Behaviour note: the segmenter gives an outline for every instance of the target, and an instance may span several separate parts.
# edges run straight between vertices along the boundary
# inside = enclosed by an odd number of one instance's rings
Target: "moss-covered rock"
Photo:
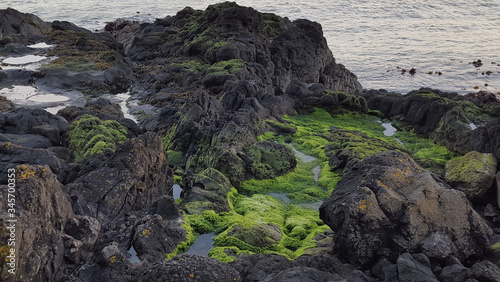
[[[247,166],[249,173],[258,179],[274,178],[287,172],[294,168],[296,166],[297,162],[293,153],[288,149],[282,145],[280,145],[268,140],[260,141],[251,146],[245,151],[246,157],[250,158]]]
[[[326,154],[330,159],[329,164],[332,169],[337,169],[339,170],[348,169],[370,156],[384,151],[395,150],[405,151],[402,147],[394,144],[392,144],[377,138],[371,137],[364,133],[356,130],[347,130],[339,128],[332,130],[324,137],[330,141],[326,146],[325,150]]]
[[[495,176],[497,165],[497,159],[491,154],[485,154],[474,151],[471,151],[462,157],[457,159],[451,160],[446,163],[446,172],[445,176],[448,183],[455,188],[462,191],[466,194],[467,198],[473,201],[477,201],[481,199],[492,186]]]
[[[107,150],[114,152],[117,146],[127,140],[127,130],[117,122],[112,120],[102,121],[97,117],[90,115],[84,115],[79,120],[74,121],[69,132],[69,145],[71,150],[73,151],[75,160],[79,161],[89,157],[94,154],[101,153]]]
[[[199,214],[206,210],[214,210],[218,212],[229,211],[230,209],[227,199],[227,195],[232,187],[232,186],[228,178],[219,171],[213,168],[209,168],[191,178],[186,178],[187,185],[185,187],[185,193],[182,205],[187,212],[191,214]]]
[[[282,237],[282,235],[279,226],[272,224],[261,224],[246,228],[242,226],[238,225],[233,226],[228,232],[226,236],[234,237],[248,244],[261,248],[275,244],[278,244]]]

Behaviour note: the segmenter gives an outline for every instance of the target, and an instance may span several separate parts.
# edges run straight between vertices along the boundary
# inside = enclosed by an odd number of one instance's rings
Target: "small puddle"
[[[48,59],[48,57],[35,55],[25,55],[27,56],[15,57],[11,57],[7,58],[2,61],[2,64],[13,65],[17,66],[30,64],[42,61],[46,59]]]
[[[212,233],[207,233],[209,234],[203,234],[199,236],[191,246],[190,249],[185,252],[185,254],[190,254],[207,255],[211,248],[212,248],[213,242],[213,238],[216,236]]]
[[[281,200],[282,203],[287,204],[291,202],[291,200],[285,195],[287,194],[281,193],[269,193],[268,195],[272,196],[280,200]]]
[[[27,107],[34,107],[43,108],[49,112],[55,114],[61,109],[67,106],[82,106],[86,103],[82,93],[78,91],[66,91],[62,90],[59,92],[52,93],[37,89],[37,87],[29,86],[14,85],[10,87],[0,89],[0,95],[5,97],[13,102],[16,106]]]
[[[308,155],[307,155],[297,150],[291,143],[287,143],[292,149],[297,157],[298,157],[304,162],[311,162],[317,159],[318,158]]]
[[[33,44],[32,45],[28,45],[27,47],[35,49],[46,49],[54,47],[56,45],[50,45],[43,42],[39,43]]]
[[[128,258],[128,261],[132,263],[139,263],[141,262],[137,255],[137,254],[134,248],[133,249],[133,245],[131,245],[131,247],[128,252],[132,256]]]
[[[398,138],[394,137],[392,136],[394,136],[397,131],[397,129],[390,123],[386,123],[382,122],[382,126],[386,129],[383,132],[384,135],[390,137],[392,137],[399,143],[404,146],[403,142],[401,142]]]
[[[319,208],[323,202],[324,201],[316,201],[318,202],[306,203],[300,203],[296,205],[300,207],[309,208],[315,210],[319,210]]]
[[[129,100],[131,96],[128,92],[126,93],[122,93],[114,95],[110,94],[103,95],[102,98],[108,99],[109,100],[114,103],[118,103],[125,118],[127,118],[132,120],[137,123],[138,122],[135,116],[131,114],[130,113],[130,108],[127,103],[128,99]]]
[[[173,198],[175,199],[179,199],[182,191],[184,190],[179,186],[181,185],[175,184],[173,186]]]
[[[317,183],[319,179],[320,170],[321,170],[320,166],[317,166],[312,169],[313,175],[314,178]]]
[[[385,129],[383,133],[384,133],[385,136],[392,137],[397,131],[398,130],[394,127],[393,127],[391,123],[382,123],[382,125]]]
[[[52,94],[38,94],[40,95],[35,95],[28,98],[28,100],[38,102],[40,103],[60,102],[68,101],[69,99],[68,97],[60,95]]]

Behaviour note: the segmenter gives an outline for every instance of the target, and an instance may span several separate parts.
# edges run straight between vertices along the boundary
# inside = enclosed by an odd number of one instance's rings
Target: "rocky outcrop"
[[[119,215],[147,206],[158,199],[157,197],[168,193],[172,183],[172,172],[168,166],[167,157],[163,150],[160,137],[153,133],[146,133],[138,138],[130,139],[120,146],[114,154],[95,168],[88,171],[83,170],[76,180],[65,187],[72,198],[73,206],[77,214],[88,215],[97,218],[101,224],[107,224]]]
[[[337,258],[331,255],[318,255],[314,256],[306,255],[301,256],[292,262],[283,256],[271,254],[265,255],[252,255],[242,256],[237,260],[229,263],[229,265],[235,268],[240,274],[242,281],[278,281],[282,282],[291,281],[356,281],[372,282],[376,280],[360,271],[353,269],[352,265],[344,264]]]
[[[453,187],[465,193],[466,197],[472,201],[478,201],[482,199],[484,195],[488,192],[494,182],[497,169],[497,160],[490,154],[482,154],[475,151],[471,151],[461,158],[448,161],[446,165],[446,172],[445,177],[447,182]]]
[[[166,135],[167,148],[184,156],[179,165],[187,170],[195,168],[195,174],[212,167],[224,173],[234,185],[247,178],[267,178],[279,175],[294,167],[292,163],[269,169],[257,160],[246,157],[242,152],[248,151],[263,128],[259,125],[263,120],[280,118],[284,114],[294,114],[294,104],[304,96],[316,91],[328,89],[355,93],[361,91],[361,85],[357,82],[356,77],[342,66],[336,63],[326,43],[320,25],[306,20],[291,21],[272,14],[260,13],[251,8],[239,6],[235,3],[227,2],[209,6],[205,11],[196,11],[190,8],[186,8],[173,17],[162,18],[151,24],[138,25],[121,20],[108,25],[107,29],[126,46],[128,56],[137,63],[135,70],[140,82],[149,91],[144,96],[144,101],[163,108],[158,116],[153,116],[142,122],[144,128]],[[337,103],[366,110],[365,99],[346,94],[342,95],[336,93],[328,106],[334,108]],[[318,93],[318,97],[325,95]]]
[[[320,217],[336,232],[334,250],[342,258],[356,265],[365,266],[372,264],[381,250],[388,249],[387,255],[393,259],[405,252],[414,252],[419,250],[421,242],[433,232],[440,232],[446,235],[456,247],[457,252],[455,255],[464,260],[473,255],[481,256],[488,245],[492,231],[484,221],[474,210],[463,193],[448,187],[441,182],[436,182],[429,173],[419,166],[405,154],[394,151],[387,151],[367,158],[343,177],[329,199],[320,206]]]
[[[0,206],[5,207],[1,210],[2,215],[0,220],[2,232],[0,233],[2,254],[11,254],[11,249],[14,249],[14,264],[15,274],[9,273],[8,269],[12,268],[2,262],[1,281],[57,281],[61,274],[58,272],[65,259],[65,246],[72,243],[75,249],[81,247],[81,242],[63,233],[68,220],[74,216],[70,205],[59,181],[48,166],[19,165],[14,168],[15,176],[8,179],[15,179],[13,193],[15,202],[9,201],[9,203],[14,203],[15,212],[12,217],[7,212],[8,196],[0,197]],[[13,238],[16,245],[7,245],[8,238]],[[6,185],[1,188],[7,193],[6,189]],[[15,220],[15,222],[9,222],[9,218]]]
[[[242,281],[240,275],[234,268],[215,259],[197,255],[182,255],[173,258],[172,260],[166,261],[160,261],[150,266],[140,275],[139,280],[146,281],[201,281],[219,281],[223,282],[236,281]]]
[[[32,14],[26,14],[10,8],[0,10],[0,24],[1,28],[0,39],[0,48],[8,44],[23,43],[32,42],[33,38],[38,38],[52,31],[52,29],[50,24],[43,21],[38,17]]]

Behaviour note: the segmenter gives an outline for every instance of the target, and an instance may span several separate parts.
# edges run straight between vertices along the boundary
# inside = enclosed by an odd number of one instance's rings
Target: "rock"
[[[325,153],[329,160],[329,165],[332,169],[348,171],[352,167],[371,155],[384,151],[400,149],[397,146],[373,137],[370,137],[366,134],[360,131],[354,130],[348,130],[340,128],[333,128],[326,135],[322,136],[330,142],[325,147]]]
[[[260,224],[262,225],[257,225],[247,228],[237,225],[234,226],[228,231],[227,236],[235,237],[241,240],[246,243],[256,247],[263,248],[274,244],[278,244],[282,237],[282,235],[279,226],[272,224]]]
[[[421,242],[421,250],[423,254],[432,259],[436,259],[441,260],[451,255],[455,255],[457,251],[455,246],[448,236],[443,234],[439,232],[435,232],[431,234]]]
[[[17,165],[25,164],[38,165],[47,165],[50,169],[57,177],[60,182],[64,182],[67,175],[67,167],[64,161],[56,157],[55,154],[45,149],[20,147],[21,146],[8,142],[0,143],[0,151],[1,155],[0,160],[0,183],[7,183],[7,169],[13,168]]]
[[[405,282],[423,282],[438,281],[430,268],[430,263],[423,263],[408,253],[403,253],[405,254],[401,254],[397,260],[398,274],[398,281]]]
[[[112,120],[116,121],[127,129],[128,135],[129,138],[136,137],[141,133],[141,131],[137,124],[133,121],[129,119],[121,117],[117,115],[108,113],[109,112],[103,112],[92,110],[86,107],[82,108],[80,107],[70,106],[58,111],[58,115],[63,117],[71,123],[76,120],[87,114],[97,117],[103,121],[108,120]],[[117,105],[113,104],[112,109]]]
[[[468,153],[460,159],[449,160],[446,165],[446,170],[445,177],[447,182],[453,187],[465,193],[468,199],[473,201],[477,201],[481,199],[491,187],[495,179],[497,161],[492,154],[483,154],[473,151]]]
[[[489,261],[485,260],[484,260],[474,264],[471,269],[474,277],[480,281],[496,282],[500,281],[500,267]]]
[[[484,209],[484,216],[487,217],[495,217],[499,215],[498,209],[497,209],[491,204],[487,204],[485,208]]]
[[[134,248],[143,262],[152,262],[159,261],[165,258],[165,254],[173,252],[178,244],[182,241],[186,240],[186,229],[181,228],[180,224],[174,225],[168,221],[164,221],[162,217],[158,215],[151,216],[149,215],[141,220],[142,222],[136,227],[132,242]]]
[[[14,104],[9,100],[5,97],[4,96],[0,96],[0,113],[3,112],[8,112],[14,109]],[[2,81],[2,74],[0,71],[0,81]]]
[[[19,146],[29,148],[37,148],[46,149],[52,146],[51,141],[47,138],[39,135],[31,134],[0,134],[0,140],[3,142],[10,142]]]
[[[374,264],[371,270],[371,274],[375,277],[380,279],[380,280],[388,282],[393,281],[397,281],[398,277],[398,271],[397,264],[394,264],[385,258],[381,258]]]
[[[497,172],[495,176],[496,183],[497,195],[497,203],[499,209],[500,207],[500,172]]]
[[[272,275],[293,267],[292,262],[285,257],[280,255],[272,254],[266,255],[256,254],[254,255],[248,255],[240,257],[238,260],[228,263],[228,265],[234,268],[239,272],[241,277],[243,281],[262,281],[271,275]]]
[[[238,272],[234,268],[215,259],[203,256],[195,255],[181,255],[167,261],[160,261],[148,266],[146,270],[139,276],[139,280],[146,281],[177,281],[181,282],[186,281],[219,281],[223,282],[236,281],[242,281]]]
[[[393,151],[386,151],[367,158],[342,178],[330,198],[320,206],[320,218],[336,232],[334,250],[342,258],[356,265],[367,266],[373,263],[378,250],[382,248],[390,248],[390,258],[394,259],[404,252],[414,252],[425,238],[435,232],[441,232],[449,237],[457,248],[459,258],[464,259],[474,254],[481,257],[484,247],[488,245],[492,231],[469,203],[462,192],[448,188],[442,183],[436,182],[430,174],[419,166],[404,153]],[[451,211],[450,206],[454,207]]]
[[[0,235],[3,249],[6,245],[13,229],[14,231],[16,253],[15,266],[16,270],[15,275],[7,272],[7,267],[1,274],[1,281],[57,281],[57,271],[63,262],[65,253],[64,246],[64,228],[68,220],[74,216],[70,204],[62,190],[62,186],[48,166],[19,165],[15,168],[15,177],[9,179],[15,179],[15,197],[16,223],[7,223],[7,216],[2,216],[0,220],[1,226]],[[0,198],[0,206],[7,207],[7,196]],[[14,229],[6,228],[15,224]]]
[[[269,282],[274,281],[278,282],[298,281],[296,282],[303,281],[316,281],[320,282],[333,281],[349,281],[347,280],[343,280],[341,276],[339,275],[326,272],[313,268],[299,267],[293,267],[295,268],[290,268],[282,271],[274,275],[270,275],[267,279],[261,281]]]
[[[66,234],[67,234],[80,241],[81,241],[83,247],[89,250],[93,247],[98,238],[101,227],[98,221],[94,218],[87,216],[76,216],[71,218],[66,225],[65,230]]]
[[[283,145],[281,145],[269,140],[265,140],[256,143],[248,148],[245,153],[240,155],[246,164],[245,165],[249,175],[259,179],[273,178],[289,171],[295,167],[297,163],[295,156],[292,152]]]
[[[149,207],[159,200],[161,195],[168,194],[168,187],[172,186],[173,177],[159,136],[153,133],[147,133],[137,138],[130,139],[124,143],[104,162],[100,160],[97,168],[92,168],[87,172],[83,168],[82,173],[76,180],[65,187],[72,198],[73,207],[78,210],[77,214],[90,216],[96,218],[104,227],[117,216],[125,213],[138,210],[144,207]]]
[[[37,108],[35,109],[30,109],[20,108],[5,114],[5,124],[1,130],[5,133],[18,134],[39,134],[47,137],[57,143],[60,139],[69,129],[69,124],[64,118],[54,115],[42,109]],[[53,144],[58,145],[60,144]]]
[[[444,282],[462,282],[466,280],[469,275],[468,270],[467,268],[460,264],[455,264],[448,266],[444,267],[439,276],[440,280]]]
[[[52,30],[50,24],[42,21],[40,18],[32,14],[26,14],[10,8],[0,10],[0,26],[2,26],[2,32],[0,38],[0,46],[4,45],[10,41],[8,40],[18,40],[24,43],[30,40],[30,41],[35,40],[48,33]]]
[[[227,200],[227,194],[230,190],[232,186],[227,177],[217,170],[212,168],[208,168],[195,176],[192,180],[186,179],[186,183],[190,183],[185,188],[184,198],[186,203],[183,204],[183,208],[192,214],[200,213],[206,210],[214,210],[217,212],[222,212],[230,210],[229,204]]]

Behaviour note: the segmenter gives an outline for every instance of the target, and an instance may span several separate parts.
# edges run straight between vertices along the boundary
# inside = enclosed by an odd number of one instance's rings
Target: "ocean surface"
[[[500,91],[500,0],[482,1],[459,0],[447,1],[433,1],[427,0],[411,1],[395,0],[391,1],[337,0],[300,1],[242,0],[237,4],[253,7],[262,12],[271,12],[290,19],[306,18],[318,22],[323,26],[324,34],[337,62],[342,64],[357,75],[364,88],[382,89],[402,93],[422,87],[430,87],[462,94],[484,90],[496,93]],[[94,31],[102,30],[106,23],[121,18],[149,21],[171,15],[187,6],[197,9],[205,9],[208,5],[222,1],[185,0],[171,1],[143,0],[139,1],[131,0],[112,1],[96,0],[79,1],[73,0],[25,0],[21,1],[1,0],[0,9],[10,7],[28,13],[34,13],[46,21],[59,20],[69,21]],[[471,63],[480,59],[483,65],[478,68]],[[413,68],[417,71],[413,76],[408,72]]]

